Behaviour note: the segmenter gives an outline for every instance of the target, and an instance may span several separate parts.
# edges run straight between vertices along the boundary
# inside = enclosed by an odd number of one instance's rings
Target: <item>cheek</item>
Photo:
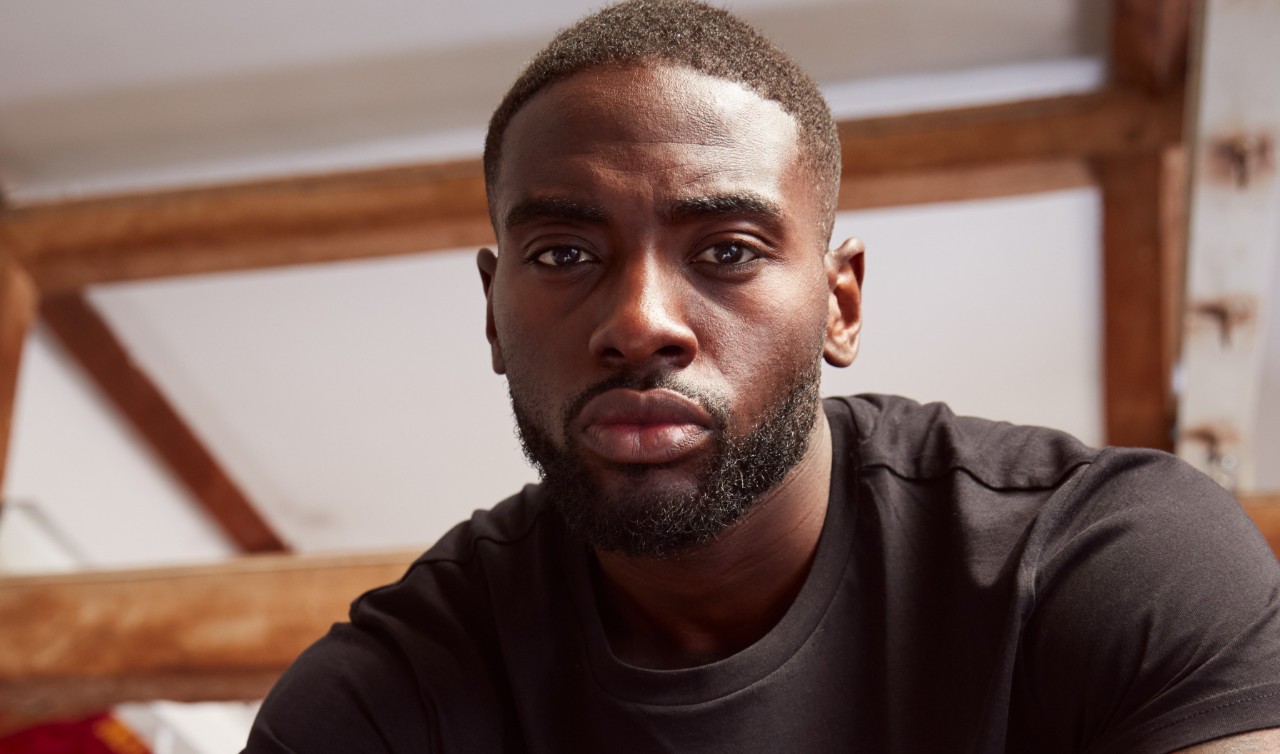
[[[825,339],[828,310],[825,271],[821,277],[807,276],[796,285],[776,286],[768,291],[755,293],[746,303],[718,312],[708,330],[713,335],[705,344],[727,379],[738,386],[749,385],[763,388],[766,383],[782,383],[820,361]]]
[[[502,276],[494,282],[492,293],[492,307],[494,327],[497,339],[497,345],[505,365],[508,384],[514,396],[531,408],[530,399],[542,391],[529,385],[530,380],[545,370],[536,362],[540,351],[529,344],[537,342],[531,335],[530,330],[537,326],[534,318],[526,308],[517,304],[520,300]]]
[[[533,331],[546,326],[541,323],[542,316],[536,305],[536,299],[528,295],[527,291],[521,290],[520,272],[506,256],[500,256],[499,272],[494,281],[492,291],[492,305],[495,329],[499,345],[509,373],[513,370],[521,371],[537,353],[537,349],[529,347],[531,343],[537,343],[537,338],[533,336]]]
[[[513,308],[495,309],[495,325],[499,346],[506,368],[506,375],[512,390],[530,394],[545,392],[542,385],[532,386],[533,382],[541,383],[551,376],[547,373],[555,365],[545,332],[539,337],[537,323],[524,313]]]
[[[493,296],[494,325],[509,391],[529,419],[535,421],[548,436],[557,437],[561,434],[562,411],[570,393],[581,386],[580,360],[574,356],[584,348],[577,344],[582,335],[574,330],[575,321],[554,307],[552,298],[536,290],[527,290],[509,280],[494,283]]]

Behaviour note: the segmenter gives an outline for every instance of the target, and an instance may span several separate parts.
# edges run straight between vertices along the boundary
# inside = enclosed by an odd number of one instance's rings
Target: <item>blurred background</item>
[[[392,578],[452,525],[536,479],[514,440],[504,381],[490,372],[475,249],[489,238],[476,164],[489,114],[524,63],[558,29],[599,5],[585,0],[171,2],[167,0],[0,0],[0,390],[8,433],[0,524],[0,657],[0,752],[39,750],[18,732],[42,720],[124,720],[141,750],[188,753],[239,750],[254,705],[151,703],[252,697],[362,589]],[[1280,291],[1280,202],[1273,145],[1280,130],[1280,80],[1266,57],[1280,41],[1280,15],[1271,3],[1160,0],[737,0],[727,6],[761,28],[818,80],[842,126],[846,173],[835,235],[861,237],[868,247],[863,348],[853,367],[824,373],[824,393],[883,392],[948,403],[958,413],[1061,428],[1092,444],[1148,445],[1178,452],[1238,494],[1265,530],[1280,484],[1280,309],[1269,305]],[[126,701],[113,718],[84,717]]]

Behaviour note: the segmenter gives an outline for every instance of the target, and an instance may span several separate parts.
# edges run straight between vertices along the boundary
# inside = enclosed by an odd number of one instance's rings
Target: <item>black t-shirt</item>
[[[852,752],[1165,752],[1247,730],[1280,726],[1280,565],[1234,500],[1212,482],[1166,453],[1086,447],[1061,432],[953,416],[944,406],[876,395],[826,401],[835,446],[830,503],[810,575],[783,619],[757,643],[721,661],[683,670],[647,670],[622,663],[610,651],[591,588],[593,559],[586,545],[566,534],[559,516],[535,485],[454,529],[412,566],[401,582],[364,594],[352,606],[350,624],[338,624],[288,670],[267,699],[251,734],[247,752]]]

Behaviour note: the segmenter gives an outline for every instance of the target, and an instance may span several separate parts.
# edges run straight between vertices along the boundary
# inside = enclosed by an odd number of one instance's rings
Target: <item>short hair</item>
[[[822,235],[829,240],[840,180],[841,160],[838,132],[829,108],[815,82],[786,55],[750,25],[722,9],[692,0],[628,0],[595,12],[558,33],[548,45],[532,59],[503,98],[489,122],[484,151],[484,174],[492,218],[503,139],[511,120],[529,100],[549,85],[591,68],[659,62],[685,66],[708,75],[736,82],[763,98],[777,102],[797,123],[802,157],[814,181],[815,193],[822,205]]]

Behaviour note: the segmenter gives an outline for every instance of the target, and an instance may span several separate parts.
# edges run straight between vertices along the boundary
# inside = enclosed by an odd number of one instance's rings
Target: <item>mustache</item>
[[[716,430],[724,430],[727,425],[729,413],[729,402],[724,398],[697,387],[672,371],[649,371],[645,372],[624,372],[616,374],[589,387],[574,396],[568,403],[563,416],[565,436],[569,436],[572,423],[590,401],[602,394],[615,389],[627,389],[639,391],[665,389],[679,394],[701,406],[712,418]]]

